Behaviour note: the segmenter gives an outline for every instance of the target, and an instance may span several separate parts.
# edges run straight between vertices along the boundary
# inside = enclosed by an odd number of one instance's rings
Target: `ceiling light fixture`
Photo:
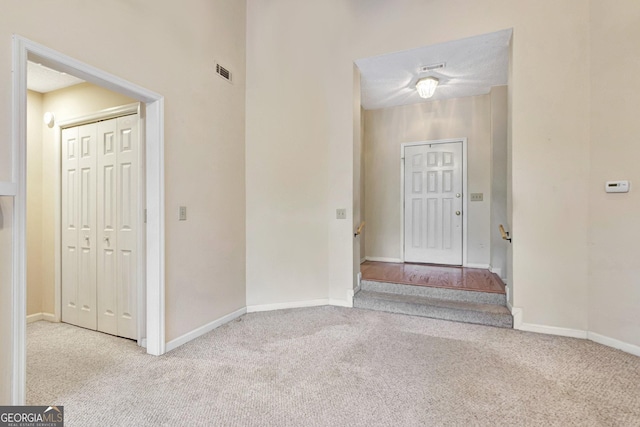
[[[416,84],[416,88],[421,98],[428,98],[432,97],[439,82],[439,79],[434,77],[429,76],[424,78],[419,79]]]

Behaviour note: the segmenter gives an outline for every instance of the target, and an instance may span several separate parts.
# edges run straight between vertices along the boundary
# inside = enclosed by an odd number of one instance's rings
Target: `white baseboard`
[[[28,315],[27,318],[27,324],[32,323],[37,321],[44,320],[50,322],[57,322],[55,315],[50,313],[34,313],[36,314]]]
[[[523,331],[532,332],[545,334],[552,335],[562,336],[574,338],[587,339],[588,335],[588,331],[574,329],[550,326],[534,324],[527,323],[521,322],[518,328],[515,328],[515,318],[514,321],[514,328]]]
[[[243,315],[247,312],[247,308],[242,308],[235,311],[196,329],[166,343],[166,351],[168,352],[174,349],[219,327]]]
[[[614,348],[618,349],[625,352],[636,356],[640,356],[640,346],[638,346],[620,341],[619,340],[588,331],[588,339],[597,343]]]
[[[495,274],[502,279],[503,279],[502,274],[502,269],[500,268],[490,266],[490,271]]]
[[[531,332],[590,340],[597,343],[620,350],[633,355],[640,357],[640,346],[635,345],[589,331],[577,330],[573,329],[525,323],[522,322],[523,309],[516,307],[512,307],[507,301],[507,306],[511,311],[514,318],[514,329]]]
[[[50,322],[59,322],[58,318],[57,320],[55,314],[49,313],[42,313],[42,316],[43,320]]]
[[[36,313],[34,314],[28,315],[26,319],[28,324],[38,321],[43,320],[43,313]]]
[[[399,258],[376,257],[374,257],[366,256],[366,261],[386,262],[395,263],[402,263],[403,261]]]
[[[463,267],[468,268],[485,269],[489,270],[490,269],[490,265],[488,264],[480,264],[472,263],[468,263],[464,265],[463,266]]]
[[[509,302],[507,299],[507,308],[510,310],[513,317],[513,328],[518,330],[520,329],[522,324],[523,324],[523,313],[522,309],[517,307],[513,307]]]
[[[360,261],[360,264],[364,263],[367,259],[366,257],[362,257]]]
[[[329,305],[333,306],[346,307],[352,308],[353,306],[352,298],[351,296],[351,301],[347,300],[333,299],[334,298],[329,299]]]
[[[284,309],[297,308],[313,307],[318,306],[329,305],[331,301],[327,298],[325,299],[308,300],[289,302],[285,303],[281,303],[258,305],[246,306],[247,313],[278,310]]]

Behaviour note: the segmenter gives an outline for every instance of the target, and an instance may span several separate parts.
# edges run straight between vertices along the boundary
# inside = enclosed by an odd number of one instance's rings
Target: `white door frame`
[[[467,204],[467,137],[459,138],[403,143],[402,142],[400,151],[401,175],[401,182],[400,201],[401,205],[400,214],[400,222],[401,262],[405,262],[405,220],[404,216],[405,210],[405,147],[414,146],[436,144],[454,143],[458,142],[462,142],[462,155],[463,159],[462,166],[462,190],[463,198],[462,202],[463,208],[463,228],[462,257],[462,265],[467,267],[467,248],[468,250],[467,238],[468,223]]]
[[[26,400],[26,152],[27,58],[35,60],[51,68],[68,73],[89,82],[145,103],[146,107],[146,127],[144,135],[146,158],[145,174],[147,219],[146,230],[146,334],[147,354],[160,355],[165,352],[164,273],[164,100],[163,96],[17,35],[13,35],[12,118],[12,184],[15,189],[13,222],[12,326],[12,368],[11,385],[13,405],[24,405]]]

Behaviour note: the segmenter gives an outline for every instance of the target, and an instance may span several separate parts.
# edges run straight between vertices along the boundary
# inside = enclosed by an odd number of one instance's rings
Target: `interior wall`
[[[56,197],[59,193],[60,179],[59,174],[60,150],[57,138],[60,131],[58,125],[50,128],[43,124],[41,116],[46,112],[53,112],[57,122],[61,122],[93,113],[109,108],[130,104],[136,101],[128,97],[88,83],[83,83],[69,87],[42,94],[42,114],[34,119],[41,129],[40,160],[41,179],[40,186],[40,198],[41,210],[47,215],[42,215],[40,228],[41,260],[40,264],[27,264],[28,274],[36,269],[41,272],[42,280],[41,289],[42,313],[54,314],[55,278],[55,231],[57,226],[55,213],[57,208]],[[27,212],[37,205],[28,200]],[[30,283],[28,283],[28,295],[32,290]],[[33,160],[28,158],[29,163]]]
[[[490,242],[491,255],[490,264],[494,271],[499,270],[501,276],[505,281],[508,275],[507,258],[508,242],[503,240],[498,230],[501,223],[508,231],[507,200],[507,173],[508,151],[507,120],[508,122],[507,86],[497,86],[492,88],[490,93],[491,105],[491,207]]]
[[[11,164],[12,34],[17,34],[163,95],[165,102],[165,219],[166,339],[169,341],[245,306],[245,46],[246,4],[242,1],[212,0],[191,0],[187,8],[172,1],[139,0],[134,2],[60,3],[53,8],[43,8],[39,0],[24,0],[19,2],[3,2],[3,12],[0,16],[0,127],[0,181],[11,181]],[[7,268],[11,272],[10,258],[2,257],[0,263],[2,294],[10,291],[12,282],[3,276]],[[234,80],[231,84],[215,74],[216,60],[232,72]],[[0,343],[2,349],[11,349],[10,335],[3,328]],[[11,313],[11,298],[1,298],[0,313]],[[188,221],[177,221],[180,205],[188,207]],[[4,362],[0,372],[10,372],[12,367]],[[9,396],[1,395],[0,402],[9,403]]]
[[[589,331],[640,347],[640,264],[638,260],[638,243],[640,239],[640,222],[637,217],[640,210],[640,170],[638,166],[640,147],[637,140],[640,133],[640,62],[638,58],[637,40],[640,40],[640,2],[632,0],[613,2],[602,0],[591,0],[591,7],[591,121],[591,166],[589,183]],[[630,180],[630,193],[613,194],[604,192],[605,182],[611,180]],[[601,64],[613,64],[616,84],[603,84],[604,73]]]
[[[402,254],[401,241],[402,234],[401,223],[402,207],[400,144],[414,142],[467,137],[467,199],[470,193],[483,193],[483,202],[467,202],[468,263],[490,266],[490,250],[491,174],[491,95],[478,96],[418,103],[410,105],[365,111],[365,185],[367,196],[365,209],[369,228],[366,243],[367,256],[376,258],[401,259]]]
[[[28,90],[27,95],[27,223],[27,241],[27,315],[34,315],[42,312],[43,272],[43,247],[42,243],[43,231],[43,212],[50,216],[50,211],[42,211],[43,193],[43,106],[42,94]]]
[[[314,2],[248,0],[247,62],[248,66],[247,107],[247,296],[249,303],[271,303],[326,298],[327,271],[334,285],[348,291],[352,281],[351,271],[340,266],[341,257],[351,263],[353,241],[350,227],[336,228],[335,209],[353,201],[352,131],[352,62],[357,59],[513,28],[511,99],[512,124],[513,222],[513,303],[522,310],[525,323],[583,330],[587,327],[587,234],[588,182],[589,98],[589,3],[581,0],[562,0],[553,2],[496,0],[399,0],[394,2],[337,0]],[[551,245],[549,236],[564,236]],[[424,15],[430,17],[429,26],[424,26]],[[328,244],[331,234],[338,245]]]

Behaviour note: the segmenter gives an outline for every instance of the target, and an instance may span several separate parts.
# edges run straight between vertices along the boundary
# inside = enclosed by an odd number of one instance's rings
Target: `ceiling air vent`
[[[445,68],[446,64],[446,63],[443,62],[443,63],[434,64],[430,65],[421,66],[419,70],[421,72],[427,72],[439,69]]]
[[[226,68],[217,63],[216,64],[216,73],[222,78],[230,82],[232,81],[232,75],[230,71]]]

